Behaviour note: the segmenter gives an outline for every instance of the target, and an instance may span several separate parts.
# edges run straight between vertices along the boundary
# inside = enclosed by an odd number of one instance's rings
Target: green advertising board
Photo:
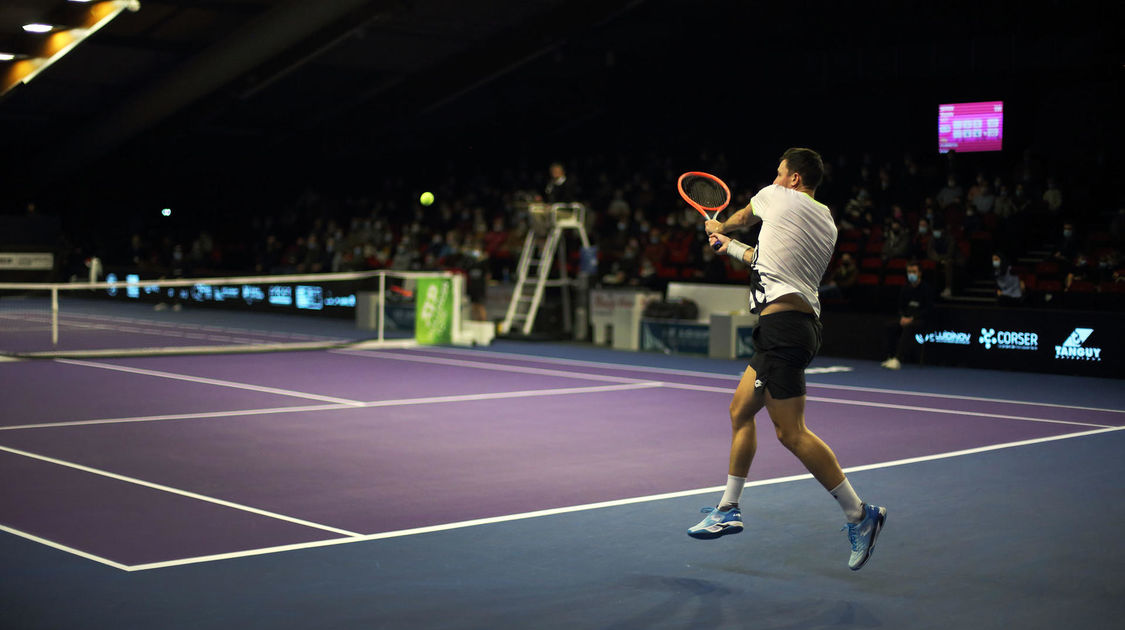
[[[419,344],[433,345],[448,344],[452,343],[452,330],[454,309],[451,278],[420,278],[417,283],[415,294],[415,339]]]

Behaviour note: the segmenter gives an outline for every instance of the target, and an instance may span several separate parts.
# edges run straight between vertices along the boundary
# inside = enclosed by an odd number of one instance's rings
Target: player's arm
[[[716,253],[725,254],[749,266],[754,256],[754,248],[744,244],[725,235],[720,233],[713,233],[709,235],[709,241],[714,249],[716,243],[722,245],[716,249]]]
[[[705,228],[708,234],[720,233],[721,234],[727,234],[733,231],[750,226],[762,220],[753,213],[752,203],[748,203],[745,207],[731,214],[725,221],[709,220],[705,222]]]

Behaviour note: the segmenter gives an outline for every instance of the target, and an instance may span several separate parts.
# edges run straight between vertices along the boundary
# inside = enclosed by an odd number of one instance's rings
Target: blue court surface
[[[774,439],[766,415],[759,416],[759,450],[743,500],[745,533],[701,542],[684,535],[725,483],[729,427],[726,410],[743,362],[619,352],[582,345],[499,342],[487,349],[345,350],[233,355],[2,362],[0,374],[4,400],[0,430],[0,627],[18,628],[1118,628],[1125,613],[1125,548],[1118,531],[1125,520],[1125,389],[1115,380],[914,366],[891,373],[870,362],[819,358],[809,371],[808,425],[832,446],[861,497],[889,508],[887,524],[870,563],[858,573],[847,570],[848,546],[838,505]]]

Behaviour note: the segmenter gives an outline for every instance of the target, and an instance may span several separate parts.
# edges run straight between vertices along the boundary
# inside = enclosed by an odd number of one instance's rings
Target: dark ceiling
[[[749,128],[789,131],[779,118],[820,119],[845,142],[849,120],[859,126],[884,115],[892,125],[933,109],[934,100],[1035,99],[1042,81],[1044,99],[1078,85],[1084,99],[1117,98],[1104,105],[1106,120],[1120,119],[1122,69],[1117,2],[1070,3],[958,2],[920,4],[904,0],[855,3],[797,0],[781,3],[726,0],[142,0],[139,12],[126,12],[33,81],[0,98],[0,134],[9,193],[122,169],[138,175],[237,168],[256,163],[317,165],[386,159],[399,155],[462,154],[474,145],[517,155],[544,144],[598,143],[599,139],[733,131],[741,142]],[[82,5],[62,0],[5,0],[0,6],[0,50],[26,48],[35,40],[19,30],[26,21],[69,20]],[[1039,102],[1025,123],[1034,128],[1045,107]]]

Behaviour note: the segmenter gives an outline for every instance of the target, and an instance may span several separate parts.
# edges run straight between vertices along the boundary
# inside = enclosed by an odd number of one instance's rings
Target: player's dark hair
[[[824,166],[822,158],[816,151],[806,148],[788,148],[780,158],[787,162],[788,170],[799,174],[805,187],[815,190],[821,182],[824,174]]]

